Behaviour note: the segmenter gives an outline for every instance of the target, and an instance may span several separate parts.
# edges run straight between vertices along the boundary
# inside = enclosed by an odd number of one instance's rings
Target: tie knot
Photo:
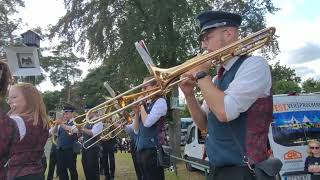
[[[222,66],[221,66],[218,72],[217,77],[219,79],[221,79],[225,70],[226,69]]]

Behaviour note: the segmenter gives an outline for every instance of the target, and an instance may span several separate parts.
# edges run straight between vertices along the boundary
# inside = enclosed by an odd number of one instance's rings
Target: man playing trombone
[[[157,164],[157,147],[159,144],[158,133],[157,129],[160,123],[165,123],[161,119],[166,115],[167,111],[167,104],[165,99],[161,97],[157,97],[146,103],[141,103],[133,108],[135,115],[133,122],[134,133],[137,134],[136,145],[137,161],[138,165],[141,170],[143,179],[146,180],[164,180],[164,172],[163,168]],[[143,91],[147,91],[156,87],[158,82],[154,81],[144,85]],[[150,77],[143,78],[145,83],[152,78]]]
[[[219,68],[218,75],[212,80],[207,71],[215,64],[210,61],[195,68],[184,74],[188,79],[183,81],[180,86],[185,96],[189,110],[194,121],[201,130],[208,129],[208,135],[206,139],[206,152],[209,158],[210,170],[210,179],[219,180],[247,179],[245,180],[255,179],[251,169],[253,164],[267,159],[267,135],[269,126],[272,119],[272,112],[271,75],[268,63],[264,58],[255,56],[245,56],[231,58]],[[238,28],[241,23],[241,16],[232,13],[216,11],[207,11],[200,14],[197,18],[200,23],[200,41],[202,49],[211,52],[224,47],[238,40],[239,34]],[[201,107],[195,97],[194,86],[199,88],[205,101]]]
[[[82,163],[84,171],[85,176],[87,180],[98,180],[100,179],[99,174],[99,154],[100,148],[98,144],[96,144],[87,149],[83,148],[82,149]],[[83,134],[82,135],[82,141],[84,142],[88,141],[91,137],[96,135],[102,132],[103,126],[103,124],[101,120],[100,122],[99,122],[95,124],[86,123],[79,133]],[[97,117],[96,111],[92,112],[90,112],[88,116],[90,120]],[[91,139],[90,142],[86,143],[89,146],[96,141],[98,137]],[[94,106],[85,105],[85,110],[86,112]]]

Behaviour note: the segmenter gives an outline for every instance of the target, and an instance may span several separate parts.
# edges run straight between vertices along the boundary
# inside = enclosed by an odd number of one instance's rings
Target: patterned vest
[[[269,126],[272,120],[272,95],[270,92],[270,96],[257,99],[253,104],[246,112],[240,113],[239,117],[227,123],[221,123],[211,111],[208,115],[208,135],[206,139],[206,152],[209,158],[210,165],[215,166],[228,166],[241,165],[243,164],[243,160],[239,146],[234,141],[230,131],[232,130],[246,154],[254,161],[253,163],[261,161],[268,157],[267,150],[267,137]],[[216,80],[215,83],[220,90],[225,91],[233,80],[236,73],[243,62],[246,58],[246,56],[241,56],[223,76],[220,80]]]
[[[59,127],[58,132],[57,144],[57,148],[60,149],[60,148],[64,150],[66,149],[73,148],[73,144],[75,143],[77,139],[77,135],[76,134],[70,135],[69,135],[67,131],[66,131],[61,127]],[[69,126],[71,126],[73,125],[73,121],[70,122],[66,124]]]
[[[150,127],[145,127],[142,122],[141,120],[141,116],[140,115],[139,131],[138,135],[136,139],[136,145],[137,151],[140,151],[144,149],[156,147],[159,145],[158,134],[159,129],[164,126],[164,121],[160,119],[154,124]],[[147,114],[149,114],[150,113],[152,109],[154,104],[155,104],[156,100],[155,100],[148,106],[146,110]]]
[[[32,121],[26,121],[27,117],[21,117],[24,121],[26,128],[26,134],[22,140],[14,144],[11,151],[8,172],[8,179],[12,179],[14,177],[18,177],[33,174],[37,174],[43,172],[43,166],[41,161],[44,151],[44,147],[48,138],[49,134],[47,128],[43,128],[42,121],[43,120],[39,119],[38,125],[34,126]]]
[[[0,180],[5,179],[5,170],[4,166],[7,161],[8,161],[9,157],[9,151],[14,143],[18,141],[19,135],[18,127],[17,126],[15,122],[7,116],[5,112],[2,111],[2,109],[0,109]]]

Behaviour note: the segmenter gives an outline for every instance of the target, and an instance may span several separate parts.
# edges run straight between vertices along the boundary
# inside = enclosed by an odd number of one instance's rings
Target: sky
[[[319,10],[320,4],[320,0],[274,0],[274,5],[281,9],[274,14],[269,14],[266,16],[267,22],[267,26],[273,26],[277,29],[275,34],[279,36],[278,40],[281,52],[273,62],[272,60],[269,64],[273,64],[278,61],[283,65],[292,68],[296,70],[297,75],[301,77],[303,81],[309,78],[320,79],[320,15]],[[26,24],[21,30],[21,33],[29,29],[39,26],[45,28],[50,24],[55,24],[58,20],[59,17],[63,16],[65,12],[62,0],[25,0],[25,8],[21,9],[19,15]],[[52,90],[59,90],[63,87],[58,86],[54,86],[48,81],[40,84],[39,88],[41,91]],[[96,67],[98,65],[96,64],[81,63],[79,67],[83,70],[82,79],[88,74],[88,68]],[[44,45],[48,44],[48,42],[40,42]]]

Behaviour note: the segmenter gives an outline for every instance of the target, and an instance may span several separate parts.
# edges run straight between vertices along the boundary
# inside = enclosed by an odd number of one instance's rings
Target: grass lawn
[[[132,160],[131,155],[130,153],[121,153],[119,152],[115,154],[116,164],[115,180],[136,180],[136,178]],[[186,165],[182,162],[177,165],[178,172],[177,176],[175,173],[168,170],[165,170],[165,179],[168,180],[204,180],[205,178],[204,173],[203,173],[199,171],[190,172],[186,170],[185,166]],[[85,180],[85,179],[81,162],[81,155],[78,155],[77,164],[78,173],[79,177],[79,180]],[[100,176],[100,179],[104,179],[104,176]],[[57,179],[59,178],[54,178]]]

